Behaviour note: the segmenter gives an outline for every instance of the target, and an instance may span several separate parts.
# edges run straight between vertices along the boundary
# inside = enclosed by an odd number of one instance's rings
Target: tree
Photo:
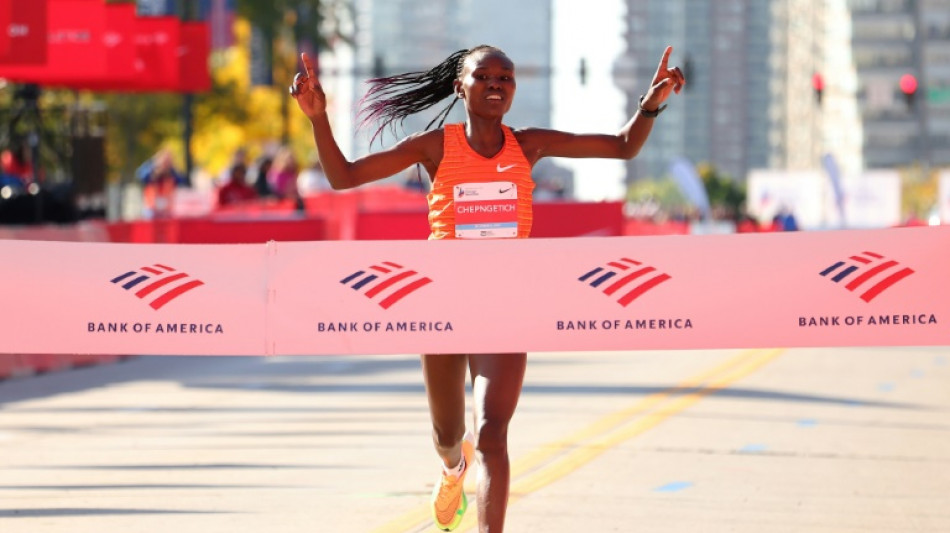
[[[259,146],[279,139],[284,142],[294,139],[293,133],[303,127],[293,125],[284,87],[296,69],[297,50],[300,43],[312,43],[314,49],[324,48],[328,40],[323,34],[340,36],[337,12],[348,4],[340,0],[237,0],[238,21],[235,25],[236,44],[229,49],[215,52],[212,57],[212,91],[194,96],[194,130],[192,144],[196,165],[215,175],[225,168],[235,150],[250,144],[250,156],[255,156]],[[121,175],[128,180],[134,168],[162,146],[171,148],[180,166],[183,162],[181,108],[183,96],[175,94],[107,94],[102,96],[109,108],[113,120],[109,130],[110,166],[114,178]],[[274,85],[254,88],[250,84],[250,25],[261,31],[266,54],[273,69]]]
[[[703,164],[697,169],[705,186],[714,218],[736,220],[743,210],[746,202],[746,190],[744,184],[727,175],[721,173],[710,164]]]
[[[352,9],[352,4],[343,0],[237,0],[238,14],[247,20],[260,35],[260,41],[263,67],[268,78],[274,80],[282,90],[299,68],[298,52],[302,50],[315,54],[319,50],[328,47],[328,37],[350,40],[341,32],[339,22],[341,13]],[[287,143],[290,139],[289,101],[282,98],[280,107],[284,126],[280,136],[282,142]]]

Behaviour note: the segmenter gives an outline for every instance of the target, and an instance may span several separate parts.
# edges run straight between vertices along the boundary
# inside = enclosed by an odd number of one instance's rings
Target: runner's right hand
[[[301,110],[310,118],[313,118],[326,113],[326,96],[315,74],[312,62],[307,53],[301,53],[301,59],[305,68],[305,73],[297,73],[294,78],[293,82],[289,89],[291,95],[296,101]]]

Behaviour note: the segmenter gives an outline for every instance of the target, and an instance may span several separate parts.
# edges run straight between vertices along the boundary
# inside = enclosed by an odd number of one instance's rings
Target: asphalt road
[[[597,531],[690,532],[950,532],[950,348],[882,348],[530,354],[526,385],[511,431],[512,493],[506,531],[560,533]],[[439,468],[430,441],[427,411],[417,355],[366,357],[230,358],[141,357],[115,364],[0,382],[0,533],[433,532],[426,505]],[[459,531],[475,531],[473,507]]]

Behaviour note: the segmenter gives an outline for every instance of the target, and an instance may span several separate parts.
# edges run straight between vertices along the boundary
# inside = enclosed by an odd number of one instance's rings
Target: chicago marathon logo
[[[879,295],[915,272],[911,268],[903,267],[896,261],[873,252],[866,251],[859,254],[854,255],[843,261],[839,261],[825,268],[820,274],[834,282],[843,285],[845,289],[856,293],[864,302],[870,302]]]
[[[612,261],[603,266],[596,267],[577,279],[593,288],[601,289],[604,294],[616,300],[618,304],[625,307],[644,294],[667,280],[672,279],[669,275],[658,271],[654,267],[645,265],[639,261],[627,258],[622,258],[617,261]]]
[[[385,261],[371,266],[366,269],[355,272],[342,279],[340,283],[362,294],[375,302],[385,310],[432,281],[431,279],[394,262]]]
[[[127,272],[112,279],[111,282],[132,293],[139,298],[148,303],[153,309],[157,310],[186,293],[204,284],[205,283],[173,268],[162,264],[156,264]]]

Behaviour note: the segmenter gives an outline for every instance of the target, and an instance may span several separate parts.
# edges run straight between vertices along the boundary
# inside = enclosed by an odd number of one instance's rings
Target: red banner
[[[9,65],[42,64],[47,61],[47,46],[48,0],[15,1],[11,0],[2,0],[0,4],[0,66]]]
[[[210,38],[207,24],[196,22],[182,23],[175,17],[136,17],[134,4],[105,4],[103,0],[43,0],[50,6],[47,30],[48,58],[45,64],[14,65],[0,61],[0,78],[45,85],[105,91],[173,91],[196,92],[210,89],[211,81],[208,65]],[[3,23],[4,8],[0,7],[0,24]]]
[[[210,33],[209,24],[202,22],[183,22],[181,26],[181,41],[180,48],[181,54],[179,61],[180,72],[178,90],[184,92],[196,92],[207,91],[211,89],[211,80],[208,62],[210,51]]]
[[[133,55],[132,64],[119,73],[102,77],[92,82],[82,84],[82,88],[104,91],[119,91],[140,92],[177,90],[180,77],[179,69],[180,57],[180,32],[181,25],[176,17],[133,17],[129,22],[126,32],[130,46],[126,52]]]
[[[0,66],[0,77],[25,82],[54,85],[67,84],[75,80],[97,79],[109,71],[108,66],[105,40],[106,30],[106,5],[100,0],[49,0],[49,13],[46,40],[48,47],[48,57],[45,64],[22,66]]]
[[[173,90],[178,87],[180,75],[179,64],[180,22],[176,17],[141,17],[136,20],[135,42],[137,58],[134,69],[135,85],[129,88],[146,91],[151,90]]]

